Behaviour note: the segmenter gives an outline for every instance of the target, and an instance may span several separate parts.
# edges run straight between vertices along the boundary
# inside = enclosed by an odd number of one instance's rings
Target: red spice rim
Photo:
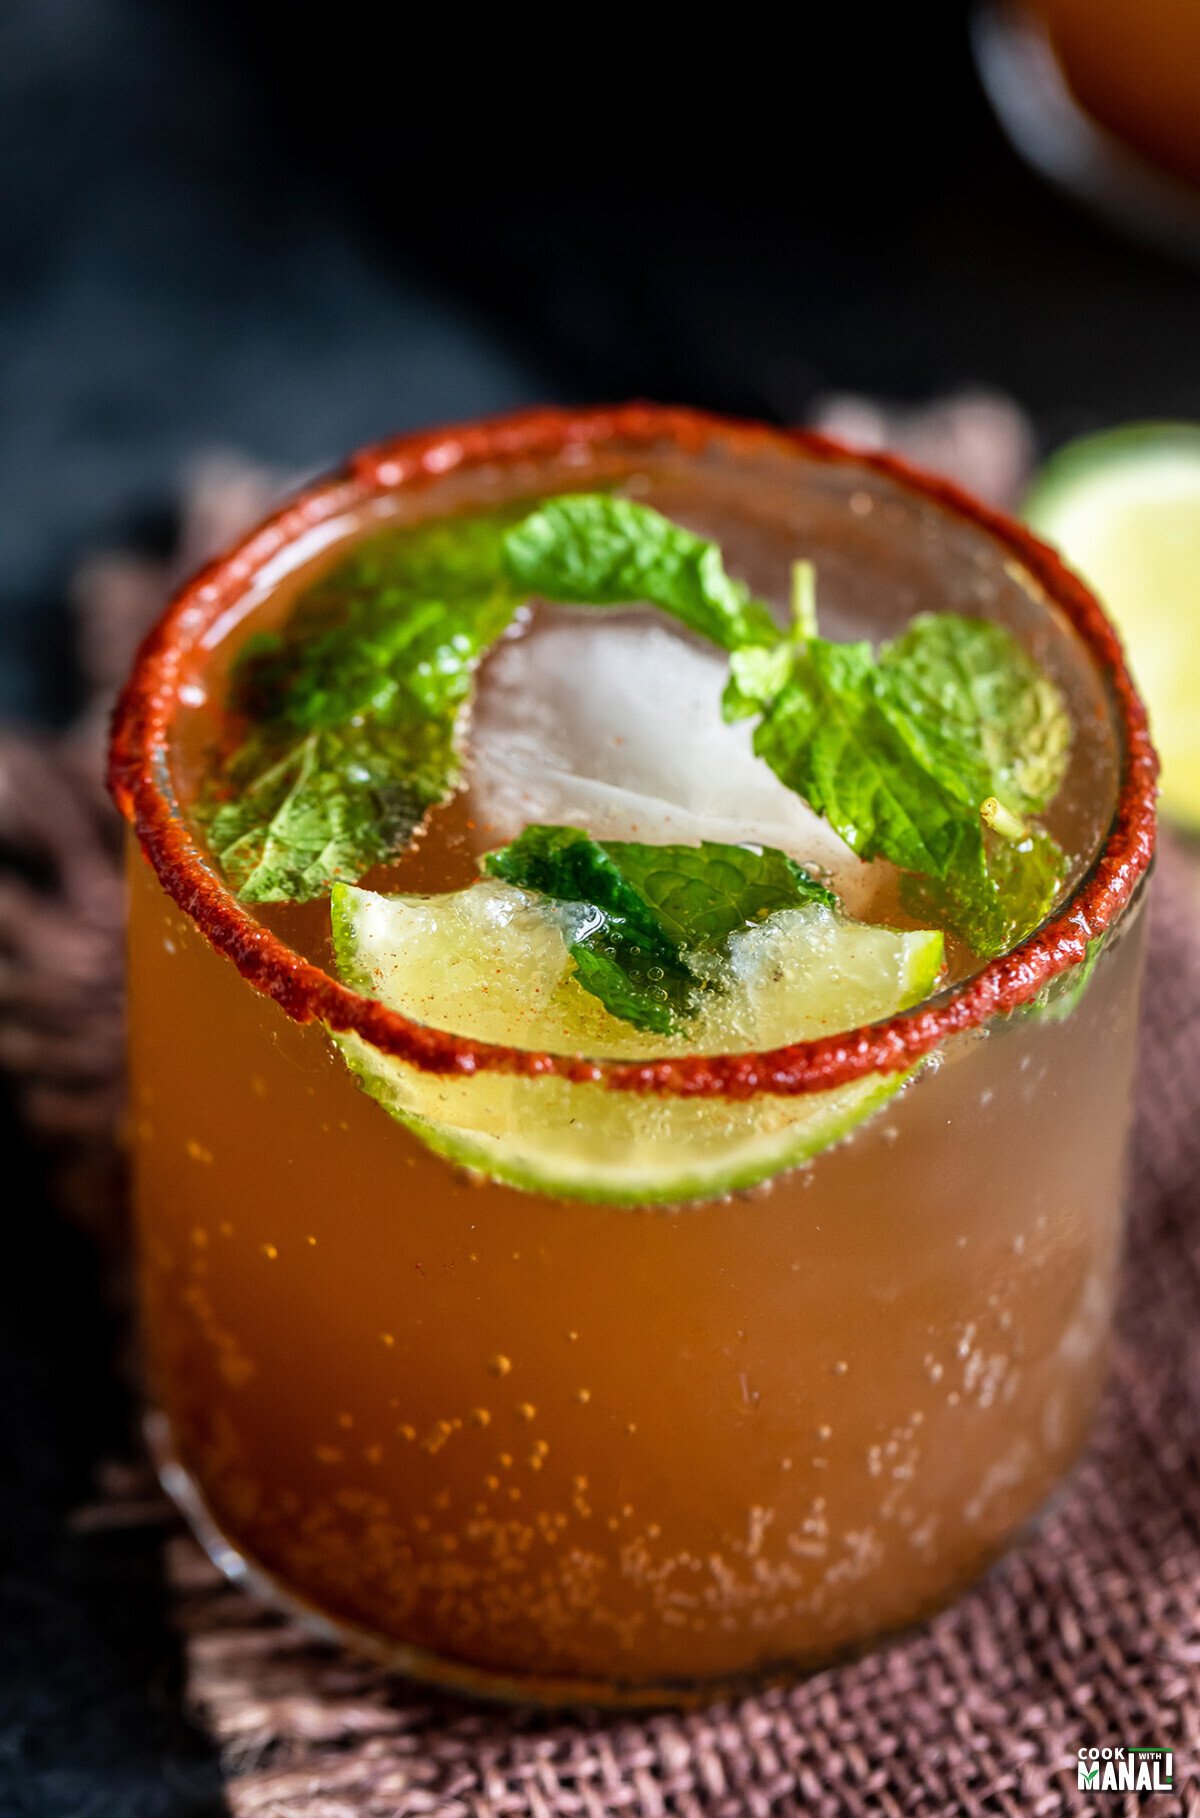
[[[341,471],[303,491],[185,586],[145,639],[114,713],[108,785],[166,891],[249,982],[299,1022],[318,1020],[337,1032],[355,1032],[370,1044],[427,1072],[469,1074],[482,1069],[600,1083],[610,1088],[692,1096],[746,1097],[761,1091],[789,1095],[830,1088],[872,1073],[906,1069],[953,1034],[1028,1002],[1054,975],[1083,960],[1088,942],[1113,924],[1149,866],[1155,846],[1156,753],[1119,641],[1095,597],[1050,548],[1017,523],[981,504],[955,486],[889,455],[857,451],[813,433],[775,428],[683,408],[636,403],[575,411],[549,408],[408,435],[358,453]],[[1103,849],[1072,899],[1037,933],[937,999],[881,1023],[761,1053],[668,1057],[639,1064],[533,1052],[457,1036],[421,1025],[339,983],[256,921],[222,884],[176,809],[168,765],[168,736],[187,662],[213,624],[240,601],[267,563],[316,527],[400,490],[428,485],[448,471],[611,443],[669,444],[688,454],[716,444],[735,457],[770,451],[872,470],[980,527],[1014,557],[1072,624],[1107,679],[1124,741],[1124,767],[1114,819]]]

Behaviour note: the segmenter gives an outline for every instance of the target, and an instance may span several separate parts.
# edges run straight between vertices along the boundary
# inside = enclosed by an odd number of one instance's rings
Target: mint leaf
[[[575,980],[614,1016],[638,1028],[661,1034],[671,1034],[679,1025],[680,1015],[686,1016],[694,981],[688,971],[648,965],[642,949],[624,938],[617,918],[610,918],[601,931],[575,941],[569,949],[576,965]]]
[[[632,888],[638,892],[666,933],[683,947],[720,947],[730,934],[781,909],[811,900],[836,909],[837,897],[786,854],[772,847],[755,848],[706,841],[697,846],[660,846],[628,842],[604,842],[603,850]]]
[[[345,737],[335,731],[311,732],[275,750],[267,733],[243,750],[246,780],[239,793],[224,803],[211,797],[200,805],[199,816],[226,877],[244,901],[305,900],[324,893],[332,879],[357,877],[374,864],[403,849],[437,794],[415,778],[431,762],[428,748],[406,757],[400,741],[405,731],[414,740],[420,728],[395,728],[395,737],[376,724]],[[453,765],[454,756],[447,740],[443,769]]]
[[[231,706],[252,715],[277,719],[300,730],[343,726],[357,714],[385,711],[401,693],[433,717],[459,706],[469,691],[471,666],[508,624],[518,598],[504,576],[503,537],[515,511],[473,518],[437,520],[410,529],[387,531],[359,545],[331,574],[305,592],[283,630],[248,644],[236,669]]]
[[[509,578],[527,592],[564,604],[605,605],[646,602],[667,611],[690,628],[731,652],[746,644],[773,645],[779,633],[768,607],[751,597],[745,586],[726,575],[719,546],[674,524],[653,509],[630,500],[607,495],[580,494],[549,500],[505,537],[505,556]]]
[[[592,839],[584,830],[568,826],[530,825],[514,842],[487,855],[483,862],[487,873],[510,883],[560,900],[590,904],[621,923],[655,960],[669,962],[677,956],[677,944],[660,923],[645,895],[631,882],[609,846]]]
[[[1004,952],[1039,927],[1053,905],[1064,873],[1064,856],[1058,844],[1043,830],[1031,829],[1021,841],[1009,841],[967,821],[961,823],[960,846],[943,877],[906,876],[901,891],[903,905],[917,918],[932,917],[959,935],[976,954],[986,958]]]
[[[899,638],[883,646],[879,654],[880,698],[898,733],[931,772],[939,773],[960,798],[975,807],[990,794],[1020,814],[1036,813],[1051,801],[1065,774],[1070,741],[1070,722],[1058,689],[1013,635],[997,623],[949,614],[922,614],[914,619]]]
[[[589,493],[466,519],[447,519],[371,537],[303,597],[281,630],[250,640],[235,671],[230,705],[249,727],[202,795],[194,812],[227,879],[244,901],[305,900],[403,850],[430,807],[453,793],[460,772],[455,730],[479,660],[507,627],[518,604],[533,591],[565,603],[649,600],[723,646],[775,640],[770,612],[724,573],[719,549],[636,503]]]
[[[674,1028],[677,1015],[684,1010],[695,981],[677,942],[660,923],[649,902],[629,880],[608,849],[577,828],[537,825],[526,828],[515,842],[486,856],[483,867],[490,875],[557,900],[585,904],[595,911],[594,923],[570,945],[578,982],[617,1016],[640,1028],[665,1033]]]
[[[615,1015],[643,1029],[669,1034],[688,1013],[703,982],[688,964],[687,954],[700,948],[721,952],[730,934],[779,910],[812,900],[834,907],[834,896],[781,851],[704,842],[699,847],[657,846],[628,842],[597,842],[579,828],[531,825],[512,844],[486,856],[483,867],[490,875],[561,901],[584,904],[595,912],[595,922],[570,945],[578,982]]]
[[[372,536],[305,596],[281,630],[250,641],[235,671],[231,707],[247,721],[245,735],[205,790],[195,812],[228,879],[245,901],[304,900],[402,850],[430,807],[450,795],[459,779],[457,729],[476,666],[530,592],[564,604],[652,603],[731,653],[725,717],[757,716],[754,750],[866,860],[881,855],[918,879],[905,889],[984,955],[999,951],[1041,920],[1056,892],[1064,860],[1051,838],[1026,826],[1060,786],[1071,729],[1058,689],[1004,627],[951,615],[922,615],[876,656],[867,643],[835,643],[817,636],[811,566],[794,567],[792,629],[781,633],[767,608],[725,572],[719,548],[630,499],[582,494]],[[635,846],[581,849],[571,840],[541,843],[549,890],[566,890],[574,866],[574,899],[595,903],[608,932],[589,946],[582,966],[612,1000],[637,985],[641,1015],[673,1015],[687,991],[676,950],[698,935],[718,942],[768,898],[767,863],[776,863],[781,901],[799,886],[780,853],[743,876],[744,860],[725,860],[721,886],[712,849],[661,848],[652,862]]]
[[[723,719],[730,722],[760,714],[771,707],[783,691],[791,677],[796,654],[794,645],[785,638],[773,645],[750,645],[732,651],[729,660],[729,678],[722,696]]]
[[[881,856],[917,877],[905,885],[906,902],[922,915],[933,913],[983,957],[1000,952],[1037,926],[1052,904],[1064,871],[1064,854],[1048,834],[1027,828],[1020,817],[1045,806],[1062,780],[1071,726],[1060,692],[1005,627],[946,614],[920,616],[876,657],[870,646],[793,634],[768,651],[735,652],[724,702],[726,718],[759,712],[753,748],[865,861]]]
[[[794,656],[789,679],[766,710],[754,735],[754,748],[787,784],[825,818],[865,862],[881,855],[905,869],[943,875],[957,848],[961,810],[936,774],[911,751],[877,698],[877,665],[869,643],[837,644],[816,637]]]
[[[502,537],[515,512],[467,520],[444,520],[370,539],[304,596],[281,631],[249,641],[234,671],[230,706],[249,721],[248,732],[204,791],[194,812],[225,875],[243,901],[306,900],[402,851],[430,807],[453,791],[460,771],[455,727],[480,657],[506,628],[520,600],[503,574]]]

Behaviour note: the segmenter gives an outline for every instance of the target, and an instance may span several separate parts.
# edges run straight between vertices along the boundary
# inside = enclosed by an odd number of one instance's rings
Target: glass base
[[[612,1680],[590,1681],[483,1669],[403,1643],[329,1613],[301,1598],[228,1538],[191,1473],[179,1462],[169,1422],[161,1411],[150,1410],[143,1421],[147,1447],[160,1483],[212,1563],[230,1583],[244,1590],[269,1609],[290,1618],[320,1642],[350,1650],[393,1674],[468,1699],[551,1710],[614,1709],[649,1711],[690,1709],[797,1681],[905,1639],[961,1595],[1034,1532],[1068,1492],[1075,1473],[1073,1468],[1031,1517],[997,1551],[992,1560],[965,1583],[953,1588],[908,1623],[816,1660],[780,1662],[743,1676],[636,1686]]]
[[[612,1681],[584,1681],[481,1669],[390,1638],[326,1612],[286,1587],[272,1572],[242,1551],[225,1533],[197,1483],[177,1455],[169,1420],[160,1410],[148,1411],[142,1423],[150,1458],[162,1487],[213,1564],[230,1583],[244,1590],[263,1605],[296,1622],[320,1642],[347,1649],[378,1664],[383,1670],[462,1697],[513,1706],[576,1710],[591,1707],[651,1710],[693,1708],[727,1695],[742,1694],[798,1678],[809,1668],[782,1666],[737,1679],[633,1687]]]
[[[972,45],[980,79],[997,118],[1016,151],[1048,182],[1127,235],[1200,266],[1200,197],[1187,183],[1150,163],[1094,121],[1078,105],[1065,82],[1045,32],[1030,15],[1007,0],[979,0],[972,21]]]

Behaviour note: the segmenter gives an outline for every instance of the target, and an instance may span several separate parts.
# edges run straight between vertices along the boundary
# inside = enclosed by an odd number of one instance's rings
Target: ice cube
[[[483,849],[514,839],[531,822],[580,825],[597,837],[692,845],[702,840],[776,846],[828,877],[852,913],[862,913],[878,884],[876,868],[863,865],[839,837],[752,752],[752,722],[724,723],[719,704],[726,671],[723,658],[678,634],[648,612],[559,611],[541,615],[530,632],[500,645],[482,673],[470,730],[472,810]]]

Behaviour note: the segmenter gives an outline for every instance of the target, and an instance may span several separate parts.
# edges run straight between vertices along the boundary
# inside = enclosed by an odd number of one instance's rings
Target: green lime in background
[[[1038,476],[1025,502],[1022,515],[1097,592],[1123,638],[1136,679],[1146,701],[1163,766],[1162,801],[1166,814],[1200,832],[1200,425],[1164,422],[1133,425],[1074,441],[1057,452]]]

